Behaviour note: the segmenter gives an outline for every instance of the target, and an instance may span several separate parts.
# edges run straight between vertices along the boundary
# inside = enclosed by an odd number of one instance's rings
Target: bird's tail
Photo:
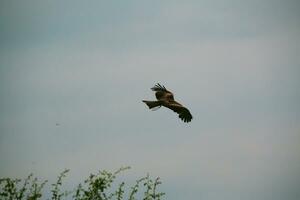
[[[143,100],[143,101],[149,108],[150,109],[160,106],[162,106],[162,103],[159,101],[149,101]]]

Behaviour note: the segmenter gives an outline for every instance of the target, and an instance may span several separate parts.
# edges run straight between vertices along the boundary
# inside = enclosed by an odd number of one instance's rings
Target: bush
[[[61,191],[63,177],[70,171],[67,169],[60,173],[55,183],[51,184],[51,199],[54,200],[70,199],[79,200],[122,200],[126,199],[131,200],[136,200],[137,194],[141,195],[143,200],[160,200],[164,193],[160,192],[157,192],[157,186],[161,183],[158,177],[153,180],[148,175],[137,180],[136,183],[125,191],[125,181],[117,185],[113,184],[118,174],[123,171],[129,169],[129,167],[124,167],[114,172],[100,171],[96,174],[91,174],[84,182],[79,184],[73,191]],[[48,181],[46,180],[39,183],[38,179],[33,177],[31,173],[28,177],[23,180],[19,179],[4,178],[0,179],[0,198],[4,200],[33,200],[42,199],[43,195],[42,191]]]

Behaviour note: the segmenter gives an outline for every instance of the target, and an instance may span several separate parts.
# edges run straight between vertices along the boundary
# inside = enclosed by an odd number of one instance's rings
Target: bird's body
[[[174,96],[172,92],[169,91],[163,86],[158,83],[152,88],[150,89],[156,92],[155,94],[157,101],[151,101],[143,100],[144,103],[151,109],[163,106],[168,108],[179,114],[179,118],[180,118],[185,122],[190,122],[192,119],[193,118],[191,114],[188,109],[183,106],[179,103],[174,100]]]

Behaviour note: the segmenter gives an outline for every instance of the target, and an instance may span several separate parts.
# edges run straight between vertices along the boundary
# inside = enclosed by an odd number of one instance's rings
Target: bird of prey
[[[189,110],[183,106],[179,103],[175,101],[172,92],[169,91],[163,86],[158,83],[153,87],[151,89],[151,90],[156,92],[155,94],[157,101],[151,101],[143,100],[143,101],[149,108],[150,109],[160,108],[162,106],[166,107],[170,109],[179,114],[179,118],[183,121],[189,123],[193,118]]]

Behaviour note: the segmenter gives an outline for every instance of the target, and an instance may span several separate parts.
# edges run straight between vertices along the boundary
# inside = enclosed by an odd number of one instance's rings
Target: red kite
[[[160,108],[162,106],[166,107],[170,109],[179,114],[179,118],[183,121],[186,122],[190,122],[192,119],[193,118],[189,110],[183,106],[179,103],[174,100],[174,98],[173,93],[169,91],[163,86],[158,83],[153,88],[152,86],[151,90],[156,92],[155,94],[157,101],[151,101],[143,100],[143,101],[149,108],[150,109]]]

